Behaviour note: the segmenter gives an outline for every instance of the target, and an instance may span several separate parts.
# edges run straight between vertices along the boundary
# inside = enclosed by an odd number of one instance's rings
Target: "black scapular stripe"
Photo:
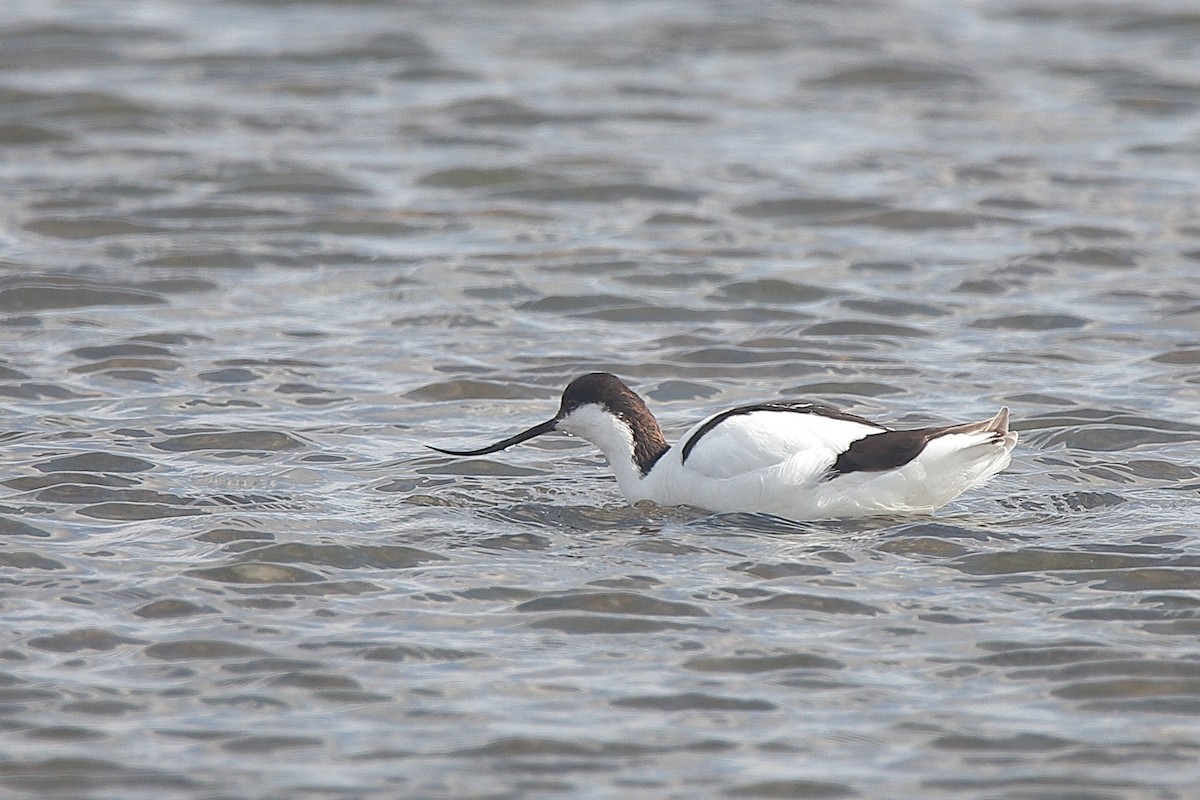
[[[691,451],[706,434],[731,417],[762,411],[801,413],[813,414],[842,421],[854,422],[876,428],[881,427],[865,419],[824,405],[796,402],[776,402],[742,406],[717,414],[706,422],[683,444],[681,452],[681,463],[685,463]]]

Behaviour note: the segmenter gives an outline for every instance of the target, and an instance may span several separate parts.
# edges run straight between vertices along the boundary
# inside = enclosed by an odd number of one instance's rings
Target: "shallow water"
[[[172,798],[576,797],[1190,798],[1200,783],[1200,289],[1200,149],[1200,18],[1190,3],[767,4],[243,3],[9,2],[0,36],[0,397],[0,559],[6,640],[0,648],[0,793],[17,797]],[[901,426],[981,418],[1008,404],[1023,440],[1010,470],[930,518],[811,523],[627,506],[592,448],[554,436],[485,459],[448,459],[421,447],[482,444],[548,417],[571,376],[603,368],[642,391],[672,438],[708,412],[752,400],[807,397]]]

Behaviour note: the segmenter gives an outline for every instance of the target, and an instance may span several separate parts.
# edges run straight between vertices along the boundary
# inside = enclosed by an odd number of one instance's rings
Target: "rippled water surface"
[[[1139,798],[1200,798],[1200,15],[1191,1],[742,3],[25,2],[11,1],[0,34],[0,486],[0,795],[36,798]],[[703,415],[742,402],[806,397],[902,426],[973,420],[1008,404],[1023,440],[1010,470],[930,518],[811,523],[625,506],[602,460],[590,446],[555,436],[489,458],[449,459],[421,447],[483,444],[548,417],[568,379],[593,369],[617,372],[647,397],[672,439]]]

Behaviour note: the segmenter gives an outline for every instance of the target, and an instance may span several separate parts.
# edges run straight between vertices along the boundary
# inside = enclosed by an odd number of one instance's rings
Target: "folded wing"
[[[740,407],[709,417],[691,429],[682,439],[681,458],[686,469],[711,478],[730,478],[777,465],[802,452],[809,456],[817,474],[833,468],[839,456],[848,451],[852,444],[872,435],[890,432],[887,428],[825,406],[801,403],[773,403]]]

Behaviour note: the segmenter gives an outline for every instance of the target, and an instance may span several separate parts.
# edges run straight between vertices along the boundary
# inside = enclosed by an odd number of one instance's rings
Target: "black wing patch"
[[[852,443],[848,449],[839,455],[830,469],[833,476],[861,471],[868,472],[881,472],[899,468],[912,461],[921,453],[932,437],[930,430],[890,430],[866,436]]]
[[[702,438],[706,434],[731,417],[762,411],[770,411],[813,414],[832,419],[857,423],[876,428],[882,427],[863,418],[823,405],[799,402],[775,402],[743,406],[728,410],[714,416],[703,425],[683,444],[681,452],[681,463],[685,462],[691,451]]]
[[[889,430],[867,436],[852,443],[846,451],[840,454],[829,470],[831,478],[858,471],[879,472],[900,468],[915,459],[933,439],[952,434],[988,434],[990,442],[1000,443],[1008,433],[1008,409],[1003,409],[993,419],[979,422],[910,430]]]

